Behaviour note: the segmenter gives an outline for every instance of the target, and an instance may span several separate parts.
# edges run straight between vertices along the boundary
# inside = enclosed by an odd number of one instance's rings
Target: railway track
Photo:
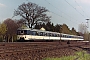
[[[82,50],[83,46],[81,49],[80,47],[85,45],[85,43],[77,42],[71,42],[71,44],[68,44],[64,42],[58,43],[60,42],[16,42],[12,43],[0,43],[0,60],[16,60],[14,59],[18,60],[16,59],[21,60],[19,59],[23,60],[27,59],[25,60],[40,60],[47,57],[58,57],[70,55],[73,55],[75,51],[79,51]]]

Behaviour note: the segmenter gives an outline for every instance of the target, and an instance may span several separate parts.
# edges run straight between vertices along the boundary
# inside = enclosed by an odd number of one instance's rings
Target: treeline
[[[54,25],[53,23],[49,22],[48,23],[44,24],[46,23],[38,24],[36,24],[34,28],[37,29],[39,29],[43,27],[43,29],[44,27],[46,31],[50,31],[62,33],[74,35],[82,35],[74,29],[74,26],[70,31],[70,28],[65,24],[62,25],[58,24]]]
[[[0,41],[3,42],[1,41],[10,42],[16,41],[17,37],[17,29],[23,25],[23,20],[21,21],[22,20],[17,20],[7,19],[3,21],[0,25]]]
[[[5,19],[7,20],[3,20],[5,21],[1,23],[0,26],[0,41],[12,42],[17,40],[17,29],[23,26],[26,27],[27,26],[24,22],[23,24],[24,20],[23,19],[19,20]],[[37,24],[32,28],[37,29],[39,29],[43,27],[43,29],[44,27],[46,31],[50,31],[62,33],[74,35],[80,35],[78,31],[77,33],[76,31],[73,27],[70,31],[70,28],[65,24],[62,25],[58,24],[54,25],[53,23],[49,22],[45,23],[40,24],[42,23]]]

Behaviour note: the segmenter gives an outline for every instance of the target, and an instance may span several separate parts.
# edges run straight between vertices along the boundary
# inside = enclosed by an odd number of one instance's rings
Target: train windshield
[[[30,34],[30,30],[17,30],[17,35],[26,35]]]

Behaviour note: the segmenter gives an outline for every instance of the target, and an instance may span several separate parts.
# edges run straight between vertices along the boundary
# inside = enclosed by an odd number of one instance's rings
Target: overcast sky
[[[0,22],[2,22],[6,19],[8,18],[12,18],[13,14],[14,13],[14,9],[17,9],[19,5],[20,5],[25,2],[25,3],[30,2],[38,4],[39,6],[46,7],[46,9],[50,10],[49,11],[48,15],[51,16],[52,16],[51,21],[53,23],[55,24],[53,25],[58,24],[67,24],[69,27],[70,28],[74,27],[78,32],[78,25],[82,23],[86,24],[86,19],[90,18],[90,0],[0,0]],[[12,19],[17,19],[17,17],[15,17]],[[90,30],[90,23],[89,25],[89,29],[87,30]]]

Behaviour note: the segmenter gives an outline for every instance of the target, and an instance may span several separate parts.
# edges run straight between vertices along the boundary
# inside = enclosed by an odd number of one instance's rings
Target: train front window
[[[29,34],[29,31],[27,30],[18,30],[17,33],[19,35],[25,35]]]

